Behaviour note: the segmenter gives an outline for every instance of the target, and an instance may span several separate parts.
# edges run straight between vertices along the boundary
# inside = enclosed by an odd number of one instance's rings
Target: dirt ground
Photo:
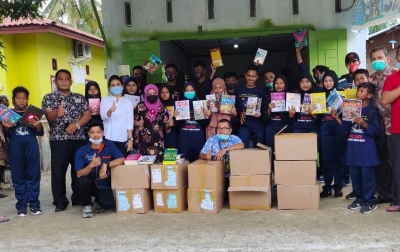
[[[361,214],[357,211],[352,211],[345,209],[350,202],[344,198],[330,198],[321,200],[320,210],[288,211],[277,210],[275,206],[271,211],[230,211],[227,206],[217,214],[194,214],[186,212],[179,214],[161,214],[151,211],[145,214],[122,214],[110,213],[98,214],[90,219],[82,219],[82,207],[68,207],[66,211],[58,213],[54,212],[50,187],[50,174],[43,173],[40,198],[43,216],[16,217],[14,190],[10,188],[3,190],[9,196],[0,200],[0,213],[10,218],[9,222],[0,224],[0,251],[161,251],[308,251],[363,251],[370,249],[377,251],[400,251],[400,213],[386,213],[384,209],[388,204],[380,205],[379,209],[370,214]],[[343,192],[348,193],[351,189],[347,187]]]

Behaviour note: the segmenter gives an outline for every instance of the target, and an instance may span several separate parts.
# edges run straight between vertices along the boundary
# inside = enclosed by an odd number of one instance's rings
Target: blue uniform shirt
[[[93,149],[91,143],[87,144],[79,148],[76,153],[75,160],[75,170],[78,171],[86,167],[91,162],[94,155],[101,158],[101,163],[109,162],[116,159],[125,157],[123,155],[115,145],[114,143],[108,140],[104,139],[99,149]],[[92,179],[99,189],[107,189],[111,188],[111,176],[103,180],[99,179],[99,173],[101,168],[101,164],[100,166],[93,168],[87,176]]]

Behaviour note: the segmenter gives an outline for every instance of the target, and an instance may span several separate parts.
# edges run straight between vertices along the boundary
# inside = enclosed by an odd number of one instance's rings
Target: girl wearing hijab
[[[231,118],[236,116],[237,112],[235,107],[234,106],[231,110],[231,114],[226,114],[218,112],[214,113],[213,113],[209,110],[205,110],[204,113],[205,114],[210,118],[210,120],[209,124],[206,129],[206,137],[207,139],[215,135],[218,122],[222,119],[226,119],[230,121],[231,121]],[[219,112],[221,97],[223,94],[227,94],[226,88],[224,80],[220,78],[216,78],[212,83],[212,90],[211,94],[215,94],[217,102],[218,100],[219,102],[217,103],[218,109]]]
[[[143,101],[141,91],[140,91],[137,78],[133,77],[126,77],[128,78],[125,78],[123,85],[124,83],[123,93],[125,97],[130,99],[133,103],[133,105],[135,108],[137,104],[141,101]]]
[[[176,109],[174,112],[174,121],[179,128],[179,140],[178,145],[181,153],[185,154],[185,158],[191,162],[192,162],[198,159],[201,150],[205,143],[205,135],[204,130],[207,125],[209,121],[208,119],[199,120],[195,121],[194,116],[193,101],[198,100],[196,93],[196,85],[191,82],[187,82],[184,86],[184,98],[181,100],[188,100],[190,107],[190,120],[175,120],[179,113]]]
[[[175,126],[172,113],[168,112],[169,114],[169,119],[167,125],[170,127],[165,127],[164,136],[164,144],[165,148],[178,148],[178,140],[179,128]],[[175,107],[175,102],[172,96],[173,92],[169,85],[165,84],[160,87],[159,97],[163,105],[167,110],[168,111],[173,111],[174,105]]]
[[[169,117],[166,109],[159,98],[159,92],[157,87],[153,84],[148,84],[144,90],[144,101],[139,103],[135,108],[134,115],[135,113],[135,126],[134,135],[135,139],[134,144],[140,154],[145,155],[157,155],[156,161],[160,163],[163,159],[164,147],[164,130],[169,121]]]
[[[90,123],[94,121],[102,121],[100,114],[101,91],[98,83],[94,81],[90,81],[86,84],[85,89],[85,97],[88,102],[91,112],[92,117],[90,121],[84,126],[84,132],[87,140],[89,138],[87,131],[87,128]],[[97,99],[98,103],[98,104],[95,102]],[[93,102],[92,101],[93,98]]]
[[[347,137],[343,134],[338,133],[339,125],[335,117],[332,116],[329,108],[328,111],[325,115],[322,115],[321,130],[321,149],[322,159],[324,166],[323,172],[325,185],[323,186],[323,190],[320,194],[321,199],[332,195],[332,183],[334,179],[333,189],[334,189],[334,197],[342,197],[343,195],[342,191],[344,178],[346,170],[345,162],[346,162],[346,148]],[[324,90],[327,98],[331,91],[337,87],[338,81],[338,77],[334,71],[328,70],[324,75],[322,81]]]

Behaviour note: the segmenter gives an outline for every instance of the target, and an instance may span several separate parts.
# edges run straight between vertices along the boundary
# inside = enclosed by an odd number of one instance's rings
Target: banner
[[[358,3],[355,17],[353,21],[351,29],[354,30],[361,30],[367,28],[371,26],[388,22],[394,19],[400,18],[400,0],[359,0]]]

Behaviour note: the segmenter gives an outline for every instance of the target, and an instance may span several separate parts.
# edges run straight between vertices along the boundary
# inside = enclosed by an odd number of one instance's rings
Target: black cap
[[[347,54],[345,58],[345,63],[347,63],[351,60],[357,60],[359,61],[360,59],[358,54],[354,52],[351,52]]]

